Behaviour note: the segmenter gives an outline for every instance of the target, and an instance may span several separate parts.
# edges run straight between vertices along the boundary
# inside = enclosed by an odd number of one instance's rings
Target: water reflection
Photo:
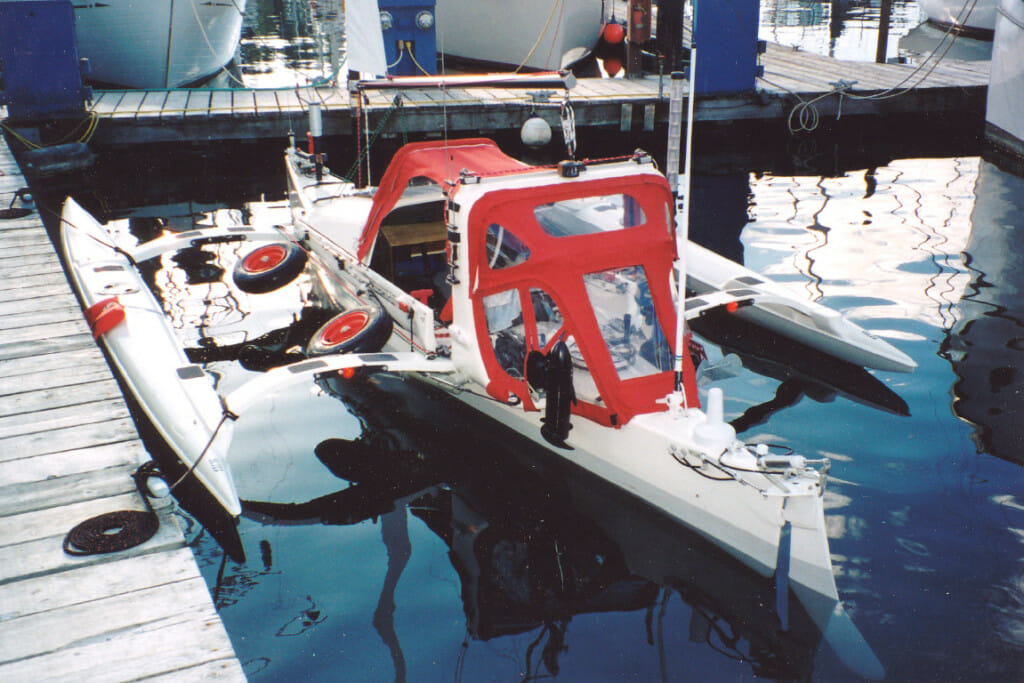
[[[238,57],[242,83],[249,88],[273,88],[307,84],[329,76],[332,56],[332,43],[322,27],[330,1],[320,4],[296,0],[255,0],[248,3],[243,25]]]
[[[803,289],[807,297],[848,313],[854,321],[873,320],[875,334],[895,340],[915,338],[905,329],[896,329],[896,321],[907,319],[948,330],[956,321],[955,305],[969,280],[959,261],[970,230],[970,215],[979,159],[963,158],[951,162],[928,160],[896,160],[883,167],[849,172],[837,177],[751,177],[755,219],[743,232],[745,265],[783,282],[789,281]],[[888,330],[877,327],[884,320],[894,321]]]
[[[805,51],[847,60],[873,62],[875,57],[881,0],[763,0],[760,4],[760,38],[786,46],[796,46]],[[923,18],[915,0],[893,0],[887,50],[888,57],[896,58],[900,37],[919,25]]]
[[[1024,465],[1024,429],[1019,418],[1024,412],[1024,379],[1020,374],[1024,364],[1024,204],[1024,179],[1004,172],[990,162],[982,161],[974,189],[975,200],[971,214],[971,231],[964,249],[964,263],[971,279],[956,304],[957,320],[948,330],[940,351],[949,360],[957,377],[953,388],[955,413],[974,426],[973,437],[979,450]]]
[[[821,634],[795,600],[789,614],[790,628],[783,631],[771,584],[689,532],[613,492],[593,478],[560,465],[530,445],[503,434],[498,439],[439,395],[385,374],[359,381],[321,380],[321,386],[360,420],[361,432],[352,439],[331,438],[316,445],[315,455],[332,474],[347,482],[339,491],[300,503],[243,502],[246,517],[263,525],[356,525],[377,517],[388,560],[373,617],[366,615],[389,651],[396,680],[405,680],[407,670],[396,590],[414,549],[408,529],[411,517],[419,520],[443,542],[458,580],[469,641],[485,642],[517,635],[528,635],[518,656],[526,679],[558,675],[564,653],[574,645],[571,624],[582,614],[643,611],[644,638],[651,647],[664,648],[666,602],[679,596],[689,611],[688,637],[748,666],[756,676],[804,679],[810,674]],[[477,657],[463,652],[455,677],[470,676]],[[662,677],[669,677],[664,651],[660,656]]]

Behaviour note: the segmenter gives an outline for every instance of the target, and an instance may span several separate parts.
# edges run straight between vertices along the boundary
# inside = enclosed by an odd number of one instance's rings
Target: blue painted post
[[[404,76],[431,74],[436,73],[437,53],[435,31],[435,2],[431,0],[380,0],[379,5],[381,16],[386,59],[389,65],[388,74]]]
[[[14,120],[38,120],[83,116],[85,100],[90,96],[90,90],[83,85],[74,32],[74,16],[70,0],[0,1],[0,104],[7,105],[9,117]]]
[[[756,77],[762,74],[756,60],[760,50],[758,38],[759,12],[759,0],[697,0],[694,35],[698,56],[696,94],[749,91],[754,89]]]

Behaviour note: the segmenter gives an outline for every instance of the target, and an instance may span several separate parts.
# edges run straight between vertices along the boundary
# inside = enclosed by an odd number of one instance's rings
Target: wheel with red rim
[[[335,353],[365,353],[379,351],[390,337],[393,327],[393,321],[378,307],[369,306],[350,309],[333,317],[316,331],[306,347],[307,356],[316,356]]]
[[[283,242],[262,245],[246,255],[236,263],[233,273],[235,284],[244,292],[257,294],[270,292],[286,285],[295,280],[305,267],[307,260],[306,253],[294,243]]]

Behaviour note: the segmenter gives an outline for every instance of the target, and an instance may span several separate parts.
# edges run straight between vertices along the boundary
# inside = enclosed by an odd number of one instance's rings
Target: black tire
[[[306,354],[311,357],[337,353],[372,353],[380,350],[391,335],[393,328],[393,321],[379,306],[352,308],[335,316],[316,331],[306,346]]]
[[[238,288],[247,293],[256,294],[271,292],[294,281],[304,269],[307,261],[306,252],[292,242],[281,242],[262,245],[239,260],[233,269],[233,279]]]

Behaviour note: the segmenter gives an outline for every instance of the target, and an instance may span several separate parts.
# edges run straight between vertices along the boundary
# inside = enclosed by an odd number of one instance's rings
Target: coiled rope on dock
[[[82,556],[111,553],[121,551],[140,545],[153,537],[159,529],[159,519],[149,500],[146,480],[152,476],[159,476],[159,471],[154,460],[141,465],[132,476],[145,504],[147,510],[117,510],[84,520],[70,530],[63,541],[63,549],[66,554],[73,556]]]

